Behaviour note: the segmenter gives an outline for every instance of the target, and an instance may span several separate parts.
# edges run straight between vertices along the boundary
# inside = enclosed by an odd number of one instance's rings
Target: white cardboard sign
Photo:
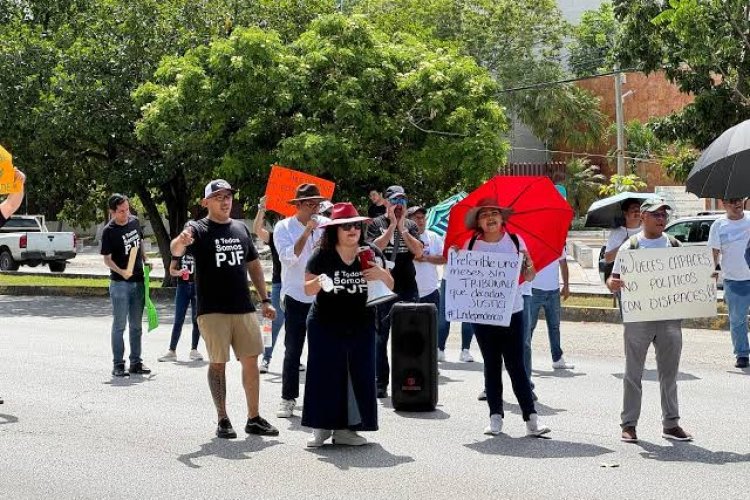
[[[710,317],[717,316],[716,302],[717,296],[716,280],[712,277],[715,268],[711,248],[694,246],[651,249],[622,250],[618,254],[623,284],[621,300],[622,304],[623,322],[635,322]]]
[[[520,270],[520,256],[516,253],[501,253],[459,250],[449,252],[444,275],[446,282],[445,313],[448,322],[465,322],[505,326],[509,326],[513,310],[514,299],[517,292]]]

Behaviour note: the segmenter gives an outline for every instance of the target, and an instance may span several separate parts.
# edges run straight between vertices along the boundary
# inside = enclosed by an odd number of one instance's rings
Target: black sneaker
[[[387,388],[383,387],[378,387],[376,397],[379,399],[387,398],[388,397]]]
[[[232,426],[230,421],[227,417],[223,417],[218,423],[216,431],[216,437],[224,439],[233,439],[237,437],[237,435]]]
[[[276,428],[260,416],[253,417],[255,418],[248,419],[245,429],[245,433],[252,434],[270,436],[276,436],[280,434],[277,428]]]
[[[736,368],[747,368],[750,364],[750,360],[748,357],[740,356],[741,357],[737,357],[735,365]]]
[[[123,364],[116,364],[113,369],[112,372],[112,376],[117,377],[125,377],[129,376],[129,373],[125,371],[125,365]]]
[[[130,365],[129,372],[131,374],[149,374],[151,373],[151,369],[145,366],[143,363],[139,362],[140,363],[135,363]]]

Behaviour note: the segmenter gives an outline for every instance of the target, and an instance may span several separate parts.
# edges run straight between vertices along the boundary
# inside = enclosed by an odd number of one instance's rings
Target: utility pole
[[[624,128],[623,107],[622,84],[622,74],[619,70],[619,64],[614,67],[615,71],[614,77],[615,87],[615,99],[617,139],[617,150],[616,154],[617,158],[617,175],[625,175],[624,148]]]

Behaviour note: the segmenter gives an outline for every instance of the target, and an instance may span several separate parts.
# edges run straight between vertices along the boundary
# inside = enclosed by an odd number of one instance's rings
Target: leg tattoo
[[[210,364],[208,371],[208,382],[210,390],[218,415],[219,420],[227,416],[226,407],[226,379],[224,365]]]

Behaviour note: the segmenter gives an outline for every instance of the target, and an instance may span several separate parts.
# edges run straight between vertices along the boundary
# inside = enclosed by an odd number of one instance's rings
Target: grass
[[[0,286],[26,286],[41,287],[50,286],[73,287],[101,287],[105,288],[109,286],[110,281],[108,277],[94,278],[70,278],[63,275],[28,275],[18,276],[6,274],[0,274]],[[152,288],[161,286],[161,280],[157,281],[152,280],[151,285]]]

